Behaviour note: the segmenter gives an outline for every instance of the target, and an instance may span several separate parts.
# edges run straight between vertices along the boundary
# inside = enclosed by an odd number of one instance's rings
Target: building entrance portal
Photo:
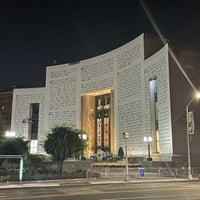
[[[87,132],[89,137],[89,147],[87,151],[87,156],[91,155],[96,154],[98,150],[101,150],[105,152],[111,153],[115,153],[115,145],[114,126],[114,122],[113,118],[114,114],[113,107],[113,91],[109,89],[110,90],[106,90],[88,94],[82,96],[81,105],[81,129],[86,131]]]
[[[95,151],[96,153],[98,149],[100,149],[106,152],[110,152],[110,141],[111,137],[110,130],[110,94],[103,94],[105,95],[97,96],[95,98],[95,139]]]

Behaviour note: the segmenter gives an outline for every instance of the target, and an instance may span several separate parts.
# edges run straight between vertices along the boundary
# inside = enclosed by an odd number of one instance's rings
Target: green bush
[[[124,156],[124,151],[122,147],[120,146],[118,150],[118,156],[122,159]]]

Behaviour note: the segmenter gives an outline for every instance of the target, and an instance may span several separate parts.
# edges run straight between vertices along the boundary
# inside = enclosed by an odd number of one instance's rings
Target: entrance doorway
[[[110,89],[95,92],[82,95],[81,102],[81,129],[86,131],[88,133],[89,143],[89,147],[87,151],[87,156],[88,156],[96,154],[99,149],[103,151],[108,153],[115,154],[116,150],[116,138],[114,124],[114,90]]]
[[[110,125],[110,94],[103,94],[105,95],[96,96],[95,99],[95,151],[96,153],[98,149],[100,149],[105,152],[110,152],[110,146],[111,142],[110,141],[111,137],[110,130],[111,132]]]

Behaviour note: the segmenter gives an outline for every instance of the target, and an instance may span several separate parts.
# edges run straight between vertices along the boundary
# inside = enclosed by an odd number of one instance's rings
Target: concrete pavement
[[[21,183],[19,182],[1,182],[0,185],[0,189],[22,188],[26,188],[27,187],[31,188],[42,187],[50,187],[69,186],[79,186],[83,185],[102,184],[109,184],[114,183],[118,184],[123,183],[140,183],[159,182],[168,182],[193,181],[200,181],[199,179],[195,178],[191,179],[191,180],[183,178],[139,178],[135,179],[132,179],[128,181],[120,180],[98,179],[66,179],[62,180],[34,181],[22,181]]]

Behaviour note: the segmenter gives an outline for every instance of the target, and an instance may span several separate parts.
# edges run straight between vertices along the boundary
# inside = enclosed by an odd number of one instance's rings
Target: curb
[[[176,179],[178,178],[170,179],[166,179],[160,178],[162,179],[138,179],[126,181],[118,180],[96,180],[78,179],[74,180],[74,179],[57,180],[41,181],[32,181],[19,183],[15,182],[10,183],[0,184],[0,190],[3,189],[8,189],[27,188],[47,187],[53,187],[70,186],[68,187],[75,186],[93,185],[104,184],[133,184],[152,183],[157,183],[176,182],[183,182],[196,181],[200,181],[199,179],[191,179],[193,180],[185,179]]]

